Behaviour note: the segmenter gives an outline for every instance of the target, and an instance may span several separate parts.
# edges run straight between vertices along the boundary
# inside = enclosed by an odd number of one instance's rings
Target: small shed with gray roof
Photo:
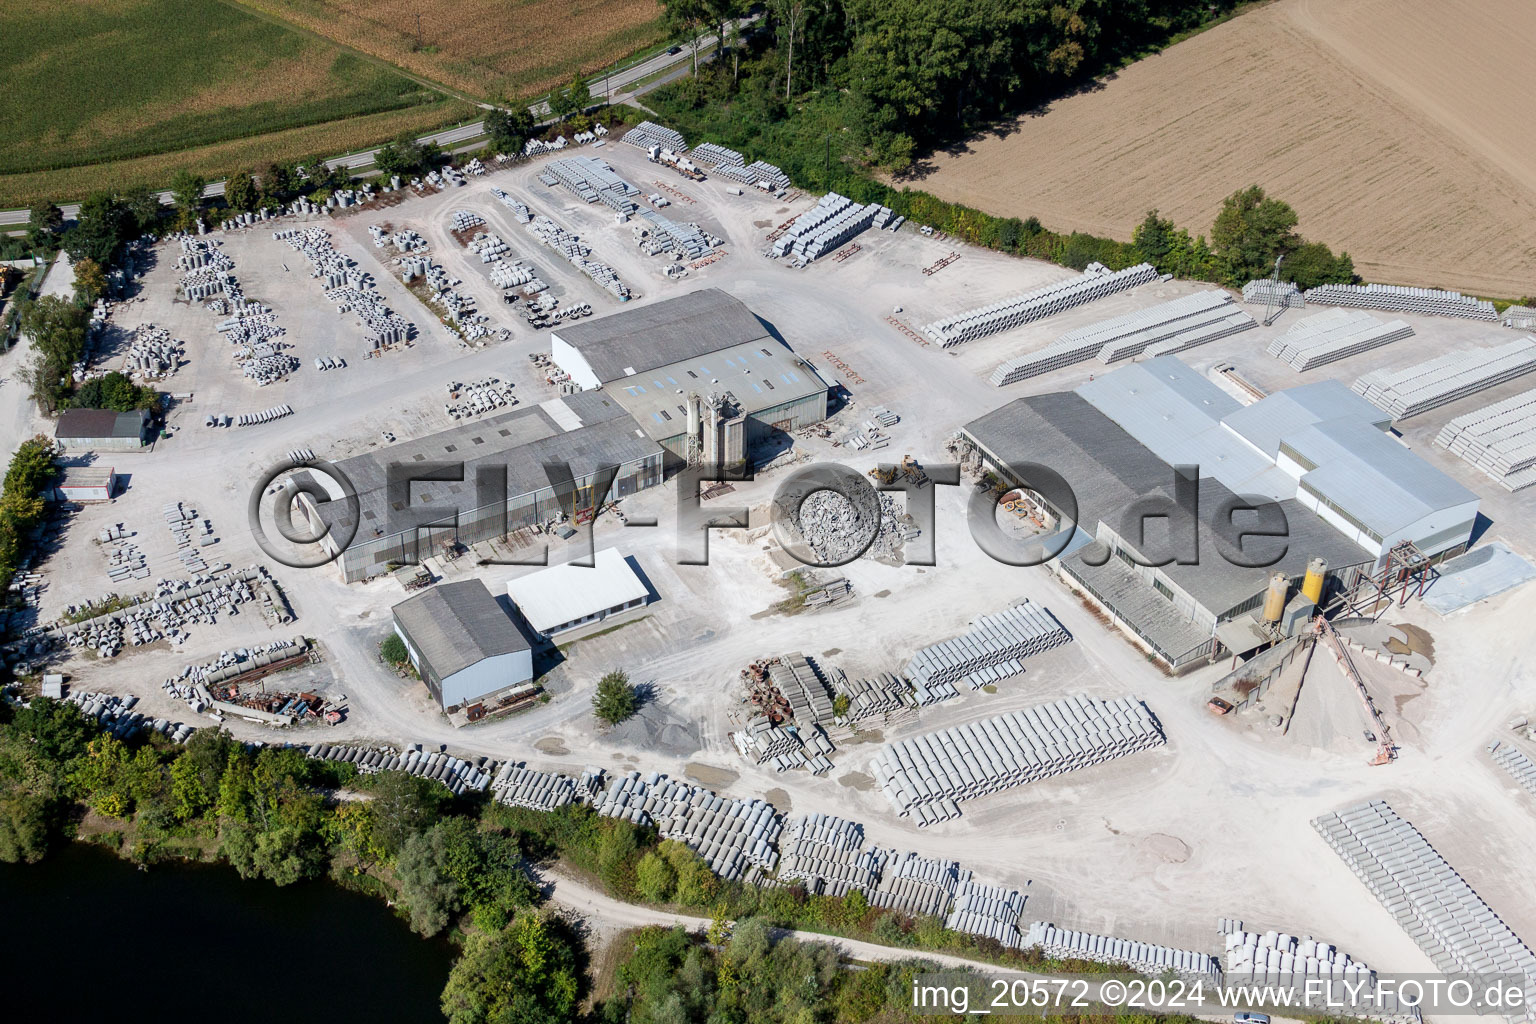
[[[448,710],[495,698],[530,683],[533,677],[531,643],[482,581],[472,580],[438,585],[393,606],[394,630],[405,644],[411,663],[443,708]]]

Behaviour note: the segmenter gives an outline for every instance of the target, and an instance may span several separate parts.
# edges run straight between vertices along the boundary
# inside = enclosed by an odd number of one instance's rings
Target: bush
[[[403,640],[398,634],[392,633],[379,644],[380,656],[389,664],[398,667],[406,663],[409,658],[409,653]]]
[[[629,684],[627,674],[619,669],[606,674],[600,679],[592,701],[595,717],[610,725],[616,725],[630,718],[637,712],[639,703],[637,691]]]

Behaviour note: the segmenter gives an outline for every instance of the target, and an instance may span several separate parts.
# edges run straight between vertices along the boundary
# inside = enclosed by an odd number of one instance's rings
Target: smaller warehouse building
[[[49,489],[47,497],[53,501],[84,502],[103,502],[111,499],[116,489],[117,479],[114,470],[110,467],[82,466],[64,467],[62,475]]]
[[[546,568],[509,582],[506,591],[530,627],[542,636],[548,638],[604,620],[611,616],[642,607],[648,603],[651,592],[628,559],[610,547],[597,552],[592,567],[567,564]]]
[[[394,630],[405,644],[411,662],[442,707],[448,711],[509,695],[532,684],[533,674],[531,643],[481,580],[441,584],[393,606]]]
[[[111,410],[89,409],[67,409],[60,415],[55,431],[55,437],[66,449],[79,450],[139,451],[148,443],[150,417],[148,411],[140,410],[120,413]]]

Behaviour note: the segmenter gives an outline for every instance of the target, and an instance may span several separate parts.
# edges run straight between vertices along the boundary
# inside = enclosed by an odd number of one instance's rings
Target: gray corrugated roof
[[[1384,431],[1392,419],[1340,381],[1328,379],[1274,393],[1251,405],[1237,409],[1221,419],[1225,427],[1272,458],[1278,454],[1280,441],[1284,435],[1320,421],[1347,417],[1356,418]]]
[[[554,412],[569,424],[581,424],[567,431],[544,406],[525,408],[456,426],[451,429],[343,460],[338,465],[356,488],[362,524],[357,537],[371,540],[375,530],[386,530],[390,512],[387,489],[389,463],[464,462],[462,482],[413,482],[411,507],[419,509],[438,504],[446,515],[476,507],[476,475],[479,465],[505,466],[509,499],[549,486],[545,463],[566,462],[576,478],[589,474],[603,463],[625,464],[662,451],[611,397],[598,390],[563,396]],[[340,533],[351,527],[344,501],[319,502],[321,517]]]
[[[530,643],[481,580],[469,580],[435,586],[394,606],[393,615],[440,679],[444,679],[487,658],[530,649]]]
[[[1130,542],[1136,537],[1125,521],[1135,502],[1146,496],[1174,497],[1173,469],[1077,393],[1055,393],[1021,398],[966,425],[965,430],[977,443],[1006,464],[1037,463],[1060,473],[1076,493],[1080,521],[1090,534],[1101,521]],[[1285,554],[1272,567],[1250,568],[1232,565],[1222,554],[1210,521],[1233,493],[1214,478],[1200,480],[1198,565],[1163,565],[1162,572],[1207,609],[1219,615],[1264,589],[1269,572],[1278,569],[1295,575],[1303,572],[1309,557],[1322,556],[1336,569],[1366,561],[1368,557],[1351,541],[1292,498],[1277,502],[1286,517],[1290,536]],[[1166,520],[1148,519],[1147,547],[1155,551],[1166,539]],[[1267,540],[1254,539],[1252,552],[1270,552]]]
[[[666,365],[681,362],[744,343],[759,341],[770,347],[782,347],[757,317],[741,302],[717,288],[708,288],[587,322],[555,328],[554,335],[580,352],[600,381],[605,383]]]

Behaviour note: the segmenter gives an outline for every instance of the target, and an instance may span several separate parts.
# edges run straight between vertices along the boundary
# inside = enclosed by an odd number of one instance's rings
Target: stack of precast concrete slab
[[[937,684],[965,684],[976,690],[1019,674],[1024,670],[1023,659],[1069,642],[1072,637],[1045,608],[1027,599],[1000,612],[978,617],[965,634],[922,648],[908,661],[905,672],[914,685],[930,690]]]
[[[1492,302],[1466,296],[1458,292],[1424,288],[1372,284],[1361,285],[1327,284],[1307,290],[1304,295],[1307,302],[1323,305],[1351,306],[1399,312],[1462,317],[1492,321],[1498,318]]]
[[[1536,762],[1523,750],[1508,742],[1492,741],[1487,748],[1495,763],[1504,770],[1518,783],[1536,797]]]
[[[1278,283],[1267,278],[1248,281],[1242,288],[1243,301],[1257,305],[1277,305],[1283,308],[1305,308],[1305,301],[1301,292],[1293,282],[1283,281]]]
[[[947,348],[1024,325],[1157,279],[1158,273],[1151,264],[1144,263],[1113,273],[1100,264],[1093,264],[1080,276],[1005,300],[932,322],[922,329],[933,342]]]
[[[789,704],[793,716],[797,722],[807,726],[813,723],[829,723],[835,718],[831,692],[819,669],[799,651],[781,656],[769,668],[770,680]]]
[[[639,216],[652,225],[655,248],[651,255],[677,250],[687,259],[697,259],[710,254],[715,250],[696,224],[679,224],[653,210],[641,210]]]
[[[685,152],[688,148],[683,136],[674,130],[647,120],[639,123],[622,137],[621,142],[647,150],[654,146],[670,149],[679,152]]]
[[[705,143],[696,147],[693,151],[693,159],[697,162],[716,167],[724,166],[739,167],[744,166],[744,158],[742,154],[734,150],[711,143]]]
[[[744,166],[728,164],[716,165],[715,174],[767,191],[777,191],[790,188],[790,178],[778,167],[760,160]]]
[[[548,184],[560,184],[581,200],[588,203],[601,202],[618,212],[627,215],[638,209],[633,197],[639,194],[639,189],[616,173],[605,161],[589,156],[575,156],[551,161],[538,176]]]
[[[1413,328],[1402,320],[1384,322],[1364,312],[1341,309],[1334,309],[1298,320],[1285,334],[1274,339],[1267,350],[1268,354],[1282,360],[1298,371],[1304,371],[1376,348],[1413,335]]]
[[[1397,420],[1409,418],[1536,370],[1536,339],[1527,337],[1483,349],[1461,350],[1404,368],[1369,372],[1356,380],[1351,389]]]
[[[1217,290],[1206,290],[1071,331],[1040,350],[1003,362],[988,379],[999,387],[1086,360],[1096,355],[1101,362],[1108,363],[1142,354],[1155,344],[1164,346],[1167,353],[1181,351],[1256,326],[1251,316],[1236,307],[1229,293]]]
[[[1511,492],[1536,484],[1536,389],[1451,419],[1436,437],[1433,444],[1462,458]]]
[[[1314,827],[1440,970],[1447,973],[1512,974],[1526,977],[1527,1006],[1536,1001],[1536,956],[1411,824],[1397,815],[1385,801],[1375,800],[1316,818]]]
[[[815,207],[796,218],[783,235],[773,242],[772,251],[778,257],[793,255],[802,263],[808,263],[849,241],[873,225],[883,208],[875,204],[859,204],[835,192],[829,192],[820,199]],[[889,210],[884,210],[885,216],[889,217]]]
[[[875,758],[872,766],[876,781],[898,814],[916,817],[919,828],[960,815],[959,802],[1089,766],[1162,744],[1164,736],[1146,706],[1132,699],[1097,700],[1078,696],[887,744]]]
[[[1220,965],[1216,958],[1206,953],[1060,928],[1045,922],[1033,922],[1024,940],[1024,948],[1039,948],[1046,956],[1060,960],[1084,960],[1108,964],[1122,964],[1139,973],[1156,976],[1169,972],[1181,977],[1219,981],[1222,977]]]

